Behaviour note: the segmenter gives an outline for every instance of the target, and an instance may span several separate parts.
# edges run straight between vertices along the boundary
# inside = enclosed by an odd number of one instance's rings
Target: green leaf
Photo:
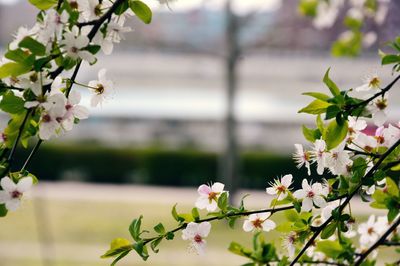
[[[28,36],[29,37],[25,37],[19,44],[19,47],[29,49],[32,53],[36,55],[41,56],[45,55],[46,51],[46,47],[43,44]]]
[[[327,145],[328,150],[330,150],[338,146],[344,140],[347,135],[348,128],[348,124],[346,120],[342,125],[338,124],[336,120],[333,120],[328,126],[325,131],[323,136],[325,141]]]
[[[322,231],[321,236],[322,239],[326,239],[333,235],[335,232],[337,227],[337,223],[331,223],[325,227]]]
[[[138,0],[131,0],[129,3],[130,9],[134,12],[136,16],[146,24],[147,24],[151,23],[152,17],[152,12],[150,8],[143,2]]]
[[[144,242],[140,241],[138,242],[133,244],[133,248],[141,257],[145,262],[147,260],[149,256],[148,254],[147,247],[142,243]]]
[[[57,4],[57,0],[29,0],[30,3],[35,6],[39,9],[41,10],[45,10],[49,9]]]
[[[130,251],[126,251],[122,252],[115,260],[114,258],[114,261],[109,265],[112,266],[116,265],[116,263],[127,255],[128,255]]]
[[[5,206],[5,204],[0,204],[0,217],[5,217],[7,215],[8,211]]]
[[[323,93],[317,92],[304,92],[306,93],[302,93],[302,95],[310,96],[320,100],[325,101],[329,100],[330,98],[329,96]]]
[[[121,4],[115,9],[114,14],[118,15],[122,15],[129,7],[129,2],[127,1],[123,1],[125,2],[121,2],[123,3]]]
[[[150,246],[154,253],[158,253],[159,252],[159,248],[158,250],[157,247],[161,242],[163,239],[164,238],[160,237],[151,242]]]
[[[134,219],[130,225],[129,227],[129,231],[132,237],[135,241],[140,241],[140,235],[141,221],[143,217],[142,214],[138,219]]]
[[[276,231],[284,233],[287,233],[293,231],[293,222],[282,222],[284,223],[280,223],[276,228]]]
[[[394,179],[389,178],[388,176],[386,179],[387,192],[391,195],[397,197],[399,196],[399,188],[395,181],[392,180]]]
[[[110,245],[110,249],[100,257],[103,258],[107,258],[115,256],[123,252],[129,251],[132,250],[132,246],[129,240],[122,238],[117,238],[113,240]]]
[[[31,67],[24,64],[14,62],[10,62],[0,66],[0,79],[2,79],[11,76],[16,77],[20,75],[24,74],[30,71],[31,69]]]
[[[236,242],[231,242],[228,249],[231,252],[237,255],[242,256],[249,258],[251,256],[252,252],[250,249],[245,248],[240,244]]]
[[[315,142],[315,140],[320,139],[321,135],[321,132],[317,129],[313,129],[307,128],[307,127],[303,125],[302,127],[302,131],[304,136],[307,140],[311,142]]]
[[[287,220],[293,222],[295,222],[299,220],[300,218],[299,214],[294,210],[288,210],[284,211],[284,214]]]
[[[343,248],[338,241],[337,241],[323,240],[325,241],[321,241],[317,242],[316,250],[321,252],[325,254],[327,256],[331,258],[336,259],[340,254],[343,250]]]
[[[317,99],[313,101],[310,104],[298,111],[298,113],[319,114],[325,113],[328,107],[332,105],[333,104]]]
[[[157,232],[157,233],[162,235],[165,234],[166,230],[165,232],[165,228],[162,223],[157,224],[154,228],[155,232]]]
[[[192,210],[192,215],[195,221],[198,221],[200,218],[199,212],[197,208],[195,206]]]
[[[320,134],[319,138],[321,136],[321,132],[324,132],[325,130],[325,126],[323,121],[322,120],[321,115],[318,115],[316,119],[316,124],[318,129],[320,133]]]
[[[218,207],[222,210],[226,210],[228,205],[228,194],[227,192],[223,192],[218,199]]]
[[[386,55],[382,57],[382,65],[386,65],[395,63],[399,63],[400,61],[400,57],[399,55],[395,55],[391,54],[390,55]]]
[[[182,220],[182,219],[178,214],[176,208],[177,204],[175,204],[172,209],[171,212],[171,213],[173,217],[176,221],[181,222]]]
[[[325,120],[330,120],[328,119],[335,118],[341,111],[341,109],[336,105],[332,105],[327,108],[326,113]]]
[[[9,50],[5,55],[5,57],[18,63],[24,64],[24,65],[28,66],[32,66],[33,63],[35,59],[35,56],[26,52],[25,52],[21,49],[17,49],[15,50]]]
[[[330,69],[329,67],[324,76],[323,81],[327,86],[331,92],[333,96],[335,96],[340,95],[340,91],[336,84],[329,78],[329,73]]]
[[[0,103],[0,109],[4,111],[5,112],[12,114],[17,114],[21,113],[25,111],[24,105],[24,101],[22,98],[15,96],[13,92],[10,91],[5,94],[4,94],[2,99]]]

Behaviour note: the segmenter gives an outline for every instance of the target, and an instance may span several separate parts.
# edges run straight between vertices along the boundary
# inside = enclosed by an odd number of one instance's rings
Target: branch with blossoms
[[[292,186],[295,177],[289,174],[270,183],[265,192],[274,197],[268,209],[246,210],[243,198],[239,207],[228,205],[229,192],[224,190],[224,184],[202,185],[198,188],[199,197],[190,213],[178,213],[175,205],[172,210],[172,215],[178,226],[168,232],[161,222],[153,228],[153,236],[147,237],[150,232],[141,228],[142,217],[133,221],[129,228],[134,243],[127,239],[117,238],[111,244],[110,249],[101,257],[106,258],[115,257],[114,264],[134,250],[145,260],[149,257],[149,247],[157,254],[159,244],[164,240],[171,240],[181,230],[183,240],[189,241],[189,250],[201,254],[205,253],[206,237],[210,234],[212,221],[226,220],[232,228],[242,218],[242,229],[246,232],[254,232],[253,248],[247,248],[236,242],[232,242],[228,249],[235,254],[248,258],[251,265],[309,265],[313,264],[338,265],[359,265],[363,263],[374,265],[378,247],[390,243],[398,243],[400,238],[398,230],[400,198],[398,179],[392,174],[399,170],[400,147],[400,124],[387,124],[388,94],[398,81],[398,76],[385,87],[381,88],[381,79],[374,75],[364,84],[349,90],[340,90],[336,83],[330,78],[328,69],[323,79],[330,93],[308,92],[303,94],[314,98],[312,102],[298,112],[316,115],[315,128],[302,127],[304,136],[311,144],[310,150],[299,144],[295,144],[294,160],[299,168],[305,167],[309,176],[314,171],[323,178],[321,182],[311,182],[304,177],[300,189],[295,190]],[[357,220],[352,214],[350,205],[356,195],[361,195],[374,208],[387,209],[387,215],[379,217],[370,216],[367,222],[356,225]],[[264,233],[275,230],[282,234],[281,242],[286,253],[281,254],[275,244],[265,242]],[[374,135],[368,135],[366,129],[369,122],[378,126]],[[286,221],[275,222],[273,215],[278,212],[283,212]],[[352,239],[359,234],[358,244]],[[205,211],[207,216],[199,214]]]
[[[119,43],[124,37],[124,33],[130,32],[131,28],[124,26],[125,22],[131,17],[135,16],[145,23],[150,23],[152,16],[150,8],[143,2],[139,0],[91,0],[87,1],[79,0],[44,0],[30,2],[40,10],[35,24],[32,28],[20,27],[17,32],[0,62],[0,109],[11,116],[7,126],[1,134],[0,161],[0,176],[1,180],[0,201],[0,216],[5,216],[7,212],[16,210],[19,206],[24,193],[34,184],[38,182],[37,178],[27,170],[29,163],[43,142],[52,138],[60,136],[72,130],[75,124],[89,117],[89,109],[80,104],[81,98],[79,91],[72,89],[75,84],[92,92],[91,107],[101,106],[113,93],[113,83],[107,78],[105,69],[99,70],[98,79],[91,81],[86,85],[76,81],[79,71],[83,63],[96,64],[96,55],[101,51],[107,55],[112,53],[114,44]],[[30,140],[38,139],[21,169],[17,170],[13,159],[17,148],[20,144],[28,150]],[[68,71],[73,70],[72,75],[68,77]]]

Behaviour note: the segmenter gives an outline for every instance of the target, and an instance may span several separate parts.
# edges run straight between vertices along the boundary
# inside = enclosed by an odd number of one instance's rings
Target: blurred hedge
[[[202,183],[218,180],[218,163],[220,159],[219,155],[215,153],[192,150],[167,150],[160,148],[134,149],[124,148],[113,148],[96,145],[87,145],[72,144],[64,145],[47,144],[42,146],[38,153],[32,161],[28,169],[43,180],[69,180],[74,179],[91,182],[110,183],[127,183],[180,186],[197,186]],[[273,178],[289,173],[299,177],[305,177],[306,173],[304,169],[298,170],[290,156],[282,156],[260,152],[242,153],[240,161],[240,176],[242,177],[241,186],[247,188],[264,188]],[[18,150],[16,161],[21,162],[27,157],[27,151]],[[295,178],[299,181],[303,178]]]

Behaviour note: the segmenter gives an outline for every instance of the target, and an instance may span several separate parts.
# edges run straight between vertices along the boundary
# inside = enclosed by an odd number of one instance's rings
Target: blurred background
[[[94,67],[84,66],[77,79],[81,84],[96,79],[98,70],[104,67],[108,69],[108,75],[115,83],[115,94],[101,108],[91,109],[91,118],[83,121],[69,134],[45,143],[28,169],[42,180],[47,180],[36,187],[22,209],[0,220],[0,265],[108,265],[97,257],[106,250],[111,239],[118,236],[128,237],[127,227],[134,217],[145,214],[145,224],[150,226],[169,218],[169,207],[176,203],[189,210],[196,198],[196,187],[202,183],[223,181],[229,191],[238,191],[238,196],[252,190],[249,206],[258,207],[268,204],[268,199],[262,191],[273,178],[292,172],[297,181],[306,176],[305,169],[297,170],[291,158],[295,143],[305,143],[300,126],[313,124],[313,118],[296,112],[310,101],[302,92],[325,90],[321,78],[330,66],[332,79],[344,90],[361,85],[364,76],[376,69],[382,76],[385,84],[390,82],[390,68],[381,69],[377,50],[400,32],[395,26],[399,23],[400,1],[392,1],[385,23],[379,28],[373,25],[366,25],[377,32],[377,42],[365,48],[361,58],[331,58],[330,45],[344,29],[340,18],[332,28],[320,31],[314,28],[310,20],[299,15],[296,0],[259,0],[233,1],[228,5],[222,0],[181,0],[160,7],[157,1],[147,0],[155,12],[152,23],[146,26],[134,18],[128,24],[134,31],[125,35],[126,40],[116,46],[111,56],[101,56]],[[157,265],[199,265],[205,262],[210,265],[238,265],[241,261],[234,255],[227,254],[226,248],[232,238],[243,239],[249,243],[250,235],[229,231],[224,225],[219,227],[210,239],[210,257],[202,258],[186,254],[185,245],[178,234],[174,245],[169,245],[146,264]],[[37,12],[27,1],[0,0],[0,46],[4,48],[20,25],[32,26]],[[400,114],[399,106],[391,104],[390,119],[396,123]],[[130,256],[125,265],[139,265],[140,261]],[[23,161],[28,152],[19,149],[17,161]],[[82,92],[84,102],[89,103],[89,95],[84,89],[76,88]],[[400,100],[400,93],[395,91],[390,98],[394,102]],[[359,208],[361,218],[368,213],[368,209]],[[6,123],[8,118],[1,113],[1,123]]]

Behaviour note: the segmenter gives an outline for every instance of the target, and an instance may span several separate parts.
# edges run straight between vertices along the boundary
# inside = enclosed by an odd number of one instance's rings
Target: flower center
[[[370,235],[374,233],[374,229],[371,227],[369,227],[367,233]]]
[[[310,191],[307,193],[307,197],[312,198],[316,195],[315,194],[313,191]]]
[[[99,17],[103,14],[102,13],[101,4],[99,4],[95,6],[94,10],[94,14]]]
[[[376,139],[378,144],[382,144],[386,141],[385,140],[383,136],[377,136],[375,137]]]
[[[16,190],[14,191],[13,191],[10,193],[12,198],[14,199],[18,199],[22,197],[22,193],[17,190]]]
[[[63,119],[62,117],[57,117],[56,120],[58,123],[61,123]]]
[[[38,77],[37,73],[33,73],[33,74],[29,76],[30,81],[33,83],[37,82],[38,81]]]
[[[71,109],[72,109],[73,106],[71,104],[67,104],[65,107],[67,111]]]
[[[380,110],[384,110],[387,106],[387,100],[385,99],[381,99],[379,100],[375,103],[376,107]]]
[[[103,94],[105,89],[103,85],[102,84],[98,84],[96,89],[95,90],[96,93],[100,95],[101,94]]]
[[[286,191],[286,187],[282,185],[278,186],[277,185],[276,189],[278,193],[281,193]]]
[[[51,119],[50,115],[46,114],[44,116],[43,114],[42,121],[46,123],[47,123],[51,121]]]
[[[202,237],[201,236],[197,234],[197,235],[194,236],[194,241],[197,243],[201,243],[202,241]]]
[[[3,142],[7,141],[7,135],[5,133],[1,133],[0,138],[1,138]]]
[[[374,77],[370,80],[369,85],[370,87],[374,88],[378,88],[380,84],[380,79],[378,77]]]
[[[252,221],[253,226],[256,228],[262,228],[262,223],[264,222],[260,219],[255,219],[257,220]]]
[[[71,47],[70,51],[73,53],[78,53],[79,49],[78,48],[74,46],[75,47]]]
[[[78,9],[79,5],[78,5],[77,1],[71,1],[70,4],[71,8],[74,9]]]
[[[212,200],[216,200],[217,198],[218,193],[214,192],[210,192],[208,195],[208,199],[211,201]]]

